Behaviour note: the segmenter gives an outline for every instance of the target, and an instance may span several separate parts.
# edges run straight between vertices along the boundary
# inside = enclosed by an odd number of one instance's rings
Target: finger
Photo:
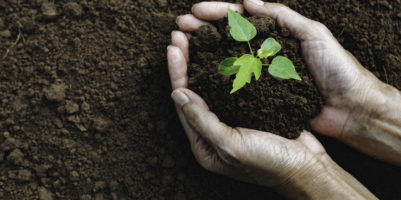
[[[192,91],[186,88],[179,88],[178,90],[184,93],[190,100],[191,101],[200,106],[201,108],[206,110],[209,111],[209,108],[205,101],[198,95]]]
[[[178,16],[176,22],[180,30],[186,32],[192,32],[196,30],[200,27],[204,25],[206,25],[210,24],[197,18],[194,15],[190,14],[185,14],[187,15]]]
[[[245,0],[244,5],[245,9],[252,15],[261,15],[270,17],[276,20],[282,28],[283,27],[289,29],[293,36],[302,41],[315,39],[318,38],[323,38],[321,39],[333,38],[333,37],[329,30],[325,26],[318,22],[309,19],[303,16],[284,5],[279,3],[266,3],[262,1],[256,0]]]
[[[215,115],[207,108],[206,104],[200,103],[200,101],[204,101],[197,95],[188,89],[184,93],[182,89],[178,89],[173,92],[172,98],[178,106],[180,106],[184,114],[186,120],[196,132],[211,143],[212,145],[217,146],[222,148],[226,146],[229,139],[233,133],[233,129],[224,124],[225,123],[220,122],[216,115]]]
[[[186,119],[184,114],[181,108],[181,104],[189,101],[188,97],[179,93],[179,90],[174,90],[171,95],[172,99],[175,101],[176,105],[176,110],[179,118],[181,122],[182,126],[189,141],[193,154],[200,164],[206,163],[205,161],[207,157],[210,150],[208,148],[208,144],[207,144],[201,139],[199,134],[194,130],[192,128]]]
[[[337,138],[340,138],[343,134],[346,123],[348,121],[349,117],[349,112],[338,109],[333,107],[327,106],[325,106],[322,111],[317,117],[312,120],[311,121],[311,125],[314,130],[325,135]]]
[[[212,146],[203,139],[192,127],[188,121],[183,111],[182,106],[183,105],[189,102],[196,104],[205,110],[209,110],[209,109],[203,99],[201,98],[193,92],[185,88],[180,88],[173,91],[171,95],[172,99],[175,101],[176,105],[177,112],[183,127],[191,145],[191,149],[195,157],[199,164],[200,164],[206,169],[214,172],[221,173],[225,171],[223,166],[219,159],[216,159],[215,151]]]
[[[188,38],[183,32],[179,31],[172,31],[171,38],[172,41],[172,45],[177,46],[181,50],[184,55],[185,58],[188,63],[189,61],[189,43]]]
[[[167,56],[168,62],[168,68],[170,76],[171,83],[173,90],[177,88],[186,88],[187,86],[188,81],[187,70],[187,63],[184,55],[180,48],[172,45],[168,46]]]
[[[298,141],[305,145],[311,152],[316,153],[324,153],[325,151],[325,150],[321,143],[317,140],[313,134],[308,131],[304,130],[301,134],[296,140],[297,141]]]
[[[227,16],[227,10],[230,9],[239,13],[243,13],[243,6],[240,4],[235,4],[223,2],[203,2],[196,4],[192,7],[192,9],[193,15],[200,19],[209,21],[222,19]]]

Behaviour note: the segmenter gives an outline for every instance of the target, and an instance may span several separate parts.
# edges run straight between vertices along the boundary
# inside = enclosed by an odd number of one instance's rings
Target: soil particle
[[[168,5],[168,1],[166,0],[157,0],[158,5],[161,7],[166,7]]]
[[[48,190],[44,187],[38,187],[38,191],[39,197],[40,200],[53,200],[53,194]]]
[[[20,144],[19,140],[18,140],[14,138],[10,137],[8,138],[2,143],[0,147],[4,150],[6,151],[11,150],[22,145]]]
[[[45,89],[44,90],[45,95],[48,100],[51,101],[59,102],[63,102],[66,96],[66,85],[64,84],[60,84],[56,83],[58,84],[52,84],[49,88]]]
[[[9,155],[6,159],[12,162],[16,165],[18,165],[22,163],[24,155],[21,151],[20,149],[14,149]]]
[[[66,101],[65,109],[68,114],[73,114],[79,112],[79,105],[72,101]]]
[[[64,3],[63,10],[66,15],[69,15],[75,17],[79,17],[83,15],[84,13],[83,9],[82,9],[81,5],[77,4],[79,3],[73,2],[69,2],[65,4]]]
[[[70,180],[75,182],[76,181],[80,180],[79,179],[79,173],[76,171],[72,171],[70,174]]]
[[[109,121],[101,117],[98,117],[94,120],[93,125],[94,129],[102,133],[106,132],[109,126]]]
[[[8,176],[8,178],[13,179],[20,181],[30,181],[32,178],[32,174],[29,170],[23,169],[21,170],[17,170],[9,171]]]
[[[93,190],[95,192],[100,191],[105,189],[107,185],[104,181],[99,181],[95,182],[95,184]]]
[[[41,7],[41,11],[45,19],[55,19],[58,15],[58,14],[55,4],[52,2],[48,2],[47,0],[43,0],[45,1],[43,2]]]
[[[4,31],[0,31],[0,36],[6,38],[8,38],[12,36],[11,32],[8,30],[2,30]]]
[[[80,196],[80,200],[92,200],[92,199],[91,195],[87,194],[82,195]]]
[[[90,105],[86,102],[82,102],[81,107],[82,111],[87,112],[90,110]]]

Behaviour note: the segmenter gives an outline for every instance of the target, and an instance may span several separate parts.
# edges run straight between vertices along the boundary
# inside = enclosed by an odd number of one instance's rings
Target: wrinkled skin
[[[327,101],[320,115],[311,121],[312,128],[325,135],[337,138],[368,154],[392,163],[401,165],[401,107],[397,102],[401,102],[400,92],[394,88],[381,82],[372,74],[360,65],[358,61],[338,43],[331,33],[323,24],[306,18],[285,6],[277,3],[265,3],[255,0],[245,0],[243,5],[218,2],[204,2],[196,4],[192,9],[193,14],[184,15],[177,18],[177,23],[181,31],[172,31],[172,44],[168,48],[168,61],[170,77],[173,90],[172,97],[177,105],[177,112],[191,144],[192,151],[199,163],[208,170],[229,176],[236,179],[265,186],[275,186],[280,189],[284,185],[299,185],[301,179],[318,180],[323,182],[315,186],[315,190],[337,180],[338,187],[343,186],[342,191],[335,194],[340,198],[350,195],[364,199],[376,198],[356,180],[333,162],[317,139],[310,133],[304,130],[296,140],[286,139],[270,133],[242,128],[232,128],[219,121],[217,117],[209,110],[205,102],[196,94],[188,89],[187,63],[189,62],[189,43],[190,33],[209,21],[221,19],[227,16],[227,8],[241,13],[246,9],[250,14],[267,16],[277,20],[280,26],[289,29],[293,36],[301,41],[302,52],[310,72],[316,80],[321,93]],[[331,168],[333,172],[325,176],[321,176]],[[311,190],[314,198],[320,192]],[[320,199],[331,192],[322,192]],[[300,190],[307,190],[311,188],[296,188]]]

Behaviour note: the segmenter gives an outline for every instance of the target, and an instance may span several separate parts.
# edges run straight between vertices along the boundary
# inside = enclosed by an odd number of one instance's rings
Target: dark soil
[[[189,12],[192,4],[199,1],[151,0],[123,1],[115,0],[95,0],[91,1],[65,0],[56,1],[36,0],[0,0],[0,199],[97,199],[213,199],[282,199],[270,189],[242,183],[205,171],[195,162],[169,96],[171,91],[165,57],[166,47],[170,42],[170,31],[176,29],[175,16]],[[401,90],[401,2],[381,0],[287,0],[281,1],[308,17],[325,23],[346,49],[352,52],[364,66],[385,81]],[[358,179],[381,199],[400,199],[399,181],[401,177],[401,169],[368,157],[330,138],[319,137],[334,160]],[[295,96],[282,98],[286,101],[302,99],[313,100],[317,96],[302,96],[306,94],[317,94],[295,89],[302,86],[305,90],[312,90],[311,80],[300,61],[295,49],[287,44],[292,39],[279,32],[278,39],[285,47],[281,55],[286,54],[295,61],[304,81],[282,81],[272,78],[264,71],[262,80],[249,85],[233,97],[237,99],[246,93],[246,101],[251,107],[270,102],[268,98],[279,99],[274,93],[261,95],[262,91],[250,96],[251,87],[269,84],[267,90],[277,87],[284,87]],[[257,129],[276,130],[281,134],[287,133],[278,125],[272,124],[268,126],[255,124]],[[288,114],[283,109],[275,107],[274,113]],[[246,126],[228,118],[230,125]],[[221,90],[230,85],[231,81],[227,79]],[[290,102],[281,105],[300,106]],[[213,77],[220,81],[222,77]],[[228,89],[220,95],[226,95]]]
[[[204,26],[194,32],[191,42],[191,64],[189,68],[189,87],[202,96],[208,104],[211,110],[223,121],[232,126],[246,127],[274,133],[290,138],[296,138],[302,130],[307,128],[309,120],[318,115],[323,101],[309,74],[303,61],[299,42],[291,37],[288,30],[280,29],[271,18],[254,16],[247,19],[257,28],[258,35],[251,42],[255,52],[267,37],[274,37],[284,49],[277,55],[283,55],[291,59],[303,81],[283,80],[270,76],[267,71],[267,67],[263,67],[262,77],[257,81],[253,81],[232,95],[228,92],[232,89],[232,83],[235,76],[225,77],[218,72],[218,64],[227,57],[237,57],[250,52],[248,44],[235,42],[229,34],[229,27],[226,20],[219,22],[215,25]],[[271,62],[265,59],[264,63]]]

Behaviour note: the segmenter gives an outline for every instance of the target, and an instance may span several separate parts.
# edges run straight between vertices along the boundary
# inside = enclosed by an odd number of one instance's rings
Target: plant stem
[[[254,55],[250,42],[248,40],[248,45],[251,53],[254,57]]]
[[[269,64],[262,64],[262,66],[269,66]]]

